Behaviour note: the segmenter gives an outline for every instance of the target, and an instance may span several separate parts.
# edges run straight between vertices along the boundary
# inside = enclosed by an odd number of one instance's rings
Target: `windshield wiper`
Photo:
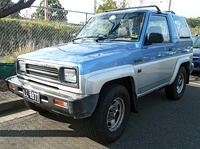
[[[96,42],[98,42],[100,40],[104,40],[109,38],[106,36],[100,36],[102,35],[98,36],[98,39],[97,37]]]
[[[78,38],[73,38],[72,41],[74,42],[76,40],[82,39],[84,37],[80,37]]]
[[[121,36],[117,35],[112,35],[107,38],[112,39],[125,38],[131,38],[133,40],[137,40],[138,39],[138,35],[130,35],[132,36],[128,35]]]
[[[82,37],[74,38],[71,40],[74,42],[76,40],[87,38],[96,38],[96,36],[84,36],[86,37]]]
[[[72,39],[73,42],[76,40],[88,38],[95,38],[96,42],[100,41],[98,40],[103,40],[108,38],[105,36],[100,35],[98,36],[90,36],[80,37]]]

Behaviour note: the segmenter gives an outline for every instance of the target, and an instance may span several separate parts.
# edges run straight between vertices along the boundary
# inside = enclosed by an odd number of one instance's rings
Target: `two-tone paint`
[[[173,83],[181,65],[185,65],[188,72],[192,69],[192,43],[191,39],[179,39],[178,35],[175,29],[174,23],[169,20],[170,39],[171,39],[170,43],[165,43],[153,45],[144,45],[145,35],[149,17],[153,14],[148,10],[143,10],[146,14],[146,18],[144,22],[143,29],[140,40],[136,42],[131,42],[115,40],[101,40],[97,41],[92,39],[86,40],[77,40],[73,42],[43,49],[30,53],[19,56],[17,61],[22,60],[26,63],[42,66],[57,68],[59,73],[60,73],[61,68],[73,68],[77,70],[77,85],[73,87],[59,80],[57,81],[42,77],[41,78],[29,76],[25,74],[17,74],[17,76],[6,79],[11,83],[16,84],[16,88],[12,91],[19,95],[23,96],[22,88],[26,88],[40,93],[41,97],[45,96],[49,99],[41,98],[41,103],[37,106],[40,106],[51,111],[78,118],[82,118],[90,116],[94,111],[98,101],[99,94],[102,88],[106,83],[125,78],[129,78],[130,82],[130,86],[133,86],[135,96],[138,98],[172,83]],[[56,98],[60,99],[68,103],[68,109],[55,105],[54,100]],[[166,12],[165,16],[170,17]]]

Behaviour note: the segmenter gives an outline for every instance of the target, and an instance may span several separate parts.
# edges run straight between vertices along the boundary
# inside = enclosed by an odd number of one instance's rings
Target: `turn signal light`
[[[68,108],[68,106],[67,102],[64,102],[58,99],[54,99],[54,102],[55,104],[65,108]]]
[[[10,82],[9,87],[10,89],[15,90],[15,85],[11,83]]]

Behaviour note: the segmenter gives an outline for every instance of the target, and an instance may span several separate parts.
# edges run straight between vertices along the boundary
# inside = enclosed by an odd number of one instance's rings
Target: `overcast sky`
[[[182,15],[186,17],[196,17],[200,16],[200,0],[171,0],[172,3],[171,8],[172,10],[178,14]],[[94,13],[94,0],[59,0],[63,7],[66,9],[79,11],[90,12]],[[142,5],[154,4],[159,6],[164,10],[168,10],[169,2],[169,0],[144,0],[144,4]],[[131,5],[129,6],[136,6],[140,5],[139,0],[126,0],[129,1]],[[36,0],[33,5],[34,5],[38,6],[41,0]],[[97,0],[97,5],[99,2],[100,4],[102,0]],[[18,0],[12,0],[15,2],[20,1]]]
[[[188,18],[188,17],[197,18],[195,17],[200,17],[200,0],[171,0],[171,10],[175,12],[176,14],[184,16]],[[59,0],[61,4],[64,9],[78,11],[92,13],[94,13],[94,0]],[[165,11],[168,10],[169,6],[169,0],[144,0],[143,6],[144,5],[155,5],[159,6],[161,10]],[[85,15],[74,13],[68,13],[68,20],[72,22],[75,21],[79,22],[81,21],[85,21],[86,17]],[[131,7],[138,6],[140,5],[139,0],[126,0],[129,2],[130,6]],[[33,5],[38,7],[41,0],[36,0]],[[33,7],[32,9],[26,10],[26,13],[29,14],[33,11],[34,11]],[[103,0],[97,0],[97,7],[102,1]],[[14,2],[18,2],[20,0],[13,0]],[[117,0],[115,1],[119,1],[121,0]]]
[[[195,18],[199,16],[200,18],[200,0],[171,0],[171,10],[180,15],[182,15],[186,17],[195,17]],[[90,12],[94,12],[94,0],[60,0],[60,2],[65,9],[83,11]],[[169,4],[169,0],[144,0],[144,5],[154,4],[159,6],[163,10],[168,10]],[[139,1],[140,0],[127,0],[130,2],[130,6],[137,6],[140,4]],[[97,3],[100,3],[101,1],[102,0],[97,0]],[[39,1],[41,0],[37,0],[35,1]]]

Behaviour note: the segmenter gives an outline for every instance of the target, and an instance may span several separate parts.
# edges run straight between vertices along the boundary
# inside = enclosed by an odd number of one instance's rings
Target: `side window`
[[[190,32],[186,22],[184,18],[179,16],[175,16],[174,14],[173,19],[175,23],[176,29],[178,33],[179,38],[190,38]]]
[[[149,24],[147,29],[146,38],[145,44],[147,45],[152,44],[148,42],[151,33],[159,33],[160,35],[155,37],[161,39],[154,42],[159,43],[169,43],[170,41],[169,30],[167,20],[168,19],[164,16],[151,16]]]

